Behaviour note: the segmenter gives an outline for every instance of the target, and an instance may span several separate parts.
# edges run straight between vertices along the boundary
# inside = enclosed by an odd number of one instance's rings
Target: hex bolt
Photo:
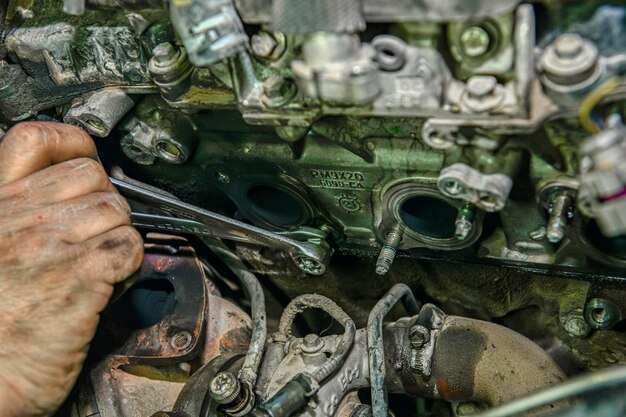
[[[253,54],[260,58],[266,58],[270,56],[274,51],[277,45],[276,39],[270,34],[266,32],[260,32],[251,37],[250,45]]]
[[[325,265],[312,258],[304,256],[299,256],[294,258],[295,263],[301,270],[307,274],[314,275],[322,275],[325,270]]]
[[[214,401],[219,404],[229,404],[236,400],[241,392],[241,384],[235,375],[230,372],[219,372],[212,380],[209,387],[211,396]]]
[[[564,328],[567,332],[567,333],[573,337],[580,338],[584,338],[588,335],[591,330],[591,326],[587,323],[584,317],[582,309],[577,309],[570,312],[567,316],[563,324]]]
[[[402,238],[402,233],[400,225],[395,225],[392,230],[388,233],[385,241],[377,259],[375,272],[379,275],[385,275],[389,270],[394,260],[398,246]]]
[[[301,348],[304,353],[311,354],[319,352],[324,346],[324,341],[316,334],[310,334],[305,336],[303,340]]]
[[[455,237],[459,240],[465,240],[470,234],[474,227],[474,222],[476,211],[474,206],[470,203],[467,202],[463,204],[458,213],[455,222]]]
[[[409,330],[409,339],[410,343],[413,348],[418,349],[427,343],[430,339],[430,332],[427,328],[422,325],[413,325]]]
[[[489,34],[485,29],[479,26],[469,26],[462,31],[460,38],[460,44],[465,55],[471,58],[476,58],[485,54],[489,49],[491,41]]]
[[[479,99],[484,98],[490,95],[495,89],[497,85],[497,79],[492,76],[472,76],[467,82],[467,91],[469,96],[475,99]]]
[[[572,59],[576,57],[583,51],[584,43],[583,39],[577,34],[572,33],[568,33],[560,36],[555,40],[554,44],[555,52],[558,57],[566,59]]]
[[[264,94],[263,99],[263,103],[269,107],[279,107],[285,105],[294,98],[297,92],[297,89],[295,85],[292,81],[281,76],[271,76],[263,82],[263,90]]]
[[[546,235],[549,242],[554,243],[560,242],[564,237],[567,224],[572,215],[572,198],[568,193],[562,192],[554,195],[549,210],[550,215],[546,229]]]
[[[153,58],[156,62],[160,64],[169,63],[177,58],[178,53],[171,43],[167,42],[158,45],[152,50]]]

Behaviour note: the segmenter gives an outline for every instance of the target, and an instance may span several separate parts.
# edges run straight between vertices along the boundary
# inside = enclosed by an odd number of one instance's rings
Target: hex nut
[[[324,342],[322,338],[321,338],[316,334],[310,334],[305,336],[302,343],[301,348],[304,353],[311,354],[319,352],[324,346]]]
[[[427,328],[422,325],[415,325],[410,328],[409,333],[409,340],[413,348],[420,348],[430,340],[430,332]]]

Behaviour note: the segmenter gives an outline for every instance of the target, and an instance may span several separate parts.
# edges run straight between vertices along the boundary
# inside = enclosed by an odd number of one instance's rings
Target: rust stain
[[[444,378],[440,378],[437,383],[438,392],[441,398],[445,400],[452,401],[456,401],[463,400],[467,399],[467,395],[459,387],[452,383],[452,384]]]
[[[164,272],[168,270],[170,268],[171,260],[169,257],[158,257],[154,262],[154,269],[158,272]]]

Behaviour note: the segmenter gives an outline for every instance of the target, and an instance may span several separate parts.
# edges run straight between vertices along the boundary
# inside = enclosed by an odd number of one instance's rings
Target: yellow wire
[[[605,82],[599,87],[588,94],[583,101],[579,110],[579,120],[584,129],[592,134],[596,134],[600,132],[600,130],[596,124],[592,120],[591,115],[593,110],[597,105],[600,102],[609,94],[617,88],[621,83],[621,79],[618,77],[612,77]]]

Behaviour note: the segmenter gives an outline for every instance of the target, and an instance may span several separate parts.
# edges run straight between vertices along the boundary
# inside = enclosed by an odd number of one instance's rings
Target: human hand
[[[114,284],[123,280],[138,268],[143,258],[143,244],[139,233],[130,226],[130,210],[126,201],[116,192],[103,168],[96,160],[96,149],[89,136],[77,127],[55,123],[26,122],[10,129],[0,143],[0,417],[51,415],[60,405],[72,388],[80,371],[99,320],[99,316],[112,294]]]

